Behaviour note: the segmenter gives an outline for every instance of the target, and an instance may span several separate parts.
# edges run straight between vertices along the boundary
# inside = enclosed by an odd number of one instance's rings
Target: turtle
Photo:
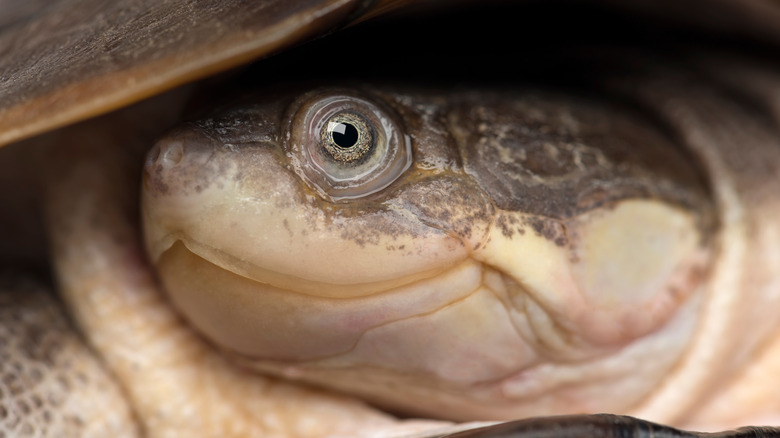
[[[3,257],[18,265],[27,258],[52,269],[57,298],[26,276],[9,275],[0,297],[0,434],[7,436],[184,436],[359,437],[382,436],[529,436],[540,431],[561,436],[599,436],[640,429],[696,437],[646,420],[699,431],[778,422],[778,304],[776,192],[780,114],[772,94],[780,83],[775,62],[778,10],[770,2],[625,4],[595,2],[563,21],[557,5],[482,5],[454,12],[415,10],[402,21],[366,21],[405,8],[401,1],[123,1],[62,0],[52,3],[0,3],[6,14],[0,21],[0,140],[5,182]],[[516,38],[518,15],[530,38],[554,23],[567,31],[538,40]],[[606,25],[607,34],[579,44],[587,18]],[[349,25],[355,26],[297,48],[290,46]],[[510,48],[522,64],[495,62]],[[377,48],[383,34],[402,49]],[[697,7],[711,12],[695,19],[686,14]],[[274,54],[240,71],[228,69]],[[601,411],[633,417],[577,415]],[[456,38],[453,29],[477,29]]]

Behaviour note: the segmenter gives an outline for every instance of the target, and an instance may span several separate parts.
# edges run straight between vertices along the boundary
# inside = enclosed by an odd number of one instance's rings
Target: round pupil
[[[357,128],[353,125],[348,123],[339,122],[334,124],[331,131],[333,140],[336,146],[346,149],[352,147],[357,143],[359,135]]]

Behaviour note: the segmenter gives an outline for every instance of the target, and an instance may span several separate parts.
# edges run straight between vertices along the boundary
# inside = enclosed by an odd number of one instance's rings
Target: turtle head
[[[462,419],[621,409],[645,397],[679,358],[696,325],[697,293],[709,252],[711,216],[707,192],[690,163],[663,134],[629,116],[593,104],[532,92],[518,96],[470,91],[448,96],[427,92],[325,87],[299,93],[278,93],[257,103],[242,103],[199,121],[185,124],[160,141],[147,156],[143,186],[143,210],[147,249],[173,304],[206,337],[240,361],[261,370],[353,393],[397,410]],[[607,399],[593,394],[622,389],[624,395]]]

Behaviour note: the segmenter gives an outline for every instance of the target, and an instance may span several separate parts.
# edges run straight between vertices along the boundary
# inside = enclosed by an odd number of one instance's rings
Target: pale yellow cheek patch
[[[588,301],[607,309],[612,309],[628,324],[649,326],[654,318],[665,320],[669,312],[685,299],[694,287],[696,267],[703,265],[703,253],[698,250],[699,236],[693,217],[682,210],[656,202],[626,201],[613,210],[595,212],[577,219],[578,237],[573,253],[579,260],[571,266],[574,277]],[[628,318],[636,318],[632,323]]]
[[[488,245],[477,257],[504,272],[521,286],[520,290],[541,306],[554,324],[545,324],[535,330],[539,339],[555,339],[565,335],[547,332],[563,330],[594,345],[609,345],[622,344],[660,328],[697,287],[707,253],[700,245],[701,236],[694,216],[685,210],[659,201],[647,200],[622,201],[611,209],[600,209],[559,224],[562,240],[543,236],[528,225],[539,218],[518,214],[510,221],[525,233],[509,233],[499,227],[493,230]],[[513,296],[513,302],[523,303],[523,297]],[[528,318],[521,311],[516,318]]]

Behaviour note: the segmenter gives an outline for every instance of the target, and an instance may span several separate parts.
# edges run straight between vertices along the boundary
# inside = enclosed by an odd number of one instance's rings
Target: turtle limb
[[[442,438],[574,438],[582,437],[599,438],[721,438],[770,438],[780,436],[780,428],[768,427],[744,427],[736,430],[713,433],[705,433],[685,431],[628,416],[604,414],[580,415],[542,417],[504,423],[497,425],[456,433]]]
[[[11,274],[4,274],[0,280],[0,381],[0,437],[23,437],[99,438],[103,437],[134,438],[139,436],[135,420],[119,385],[84,344],[67,320],[58,301],[39,284]]]

